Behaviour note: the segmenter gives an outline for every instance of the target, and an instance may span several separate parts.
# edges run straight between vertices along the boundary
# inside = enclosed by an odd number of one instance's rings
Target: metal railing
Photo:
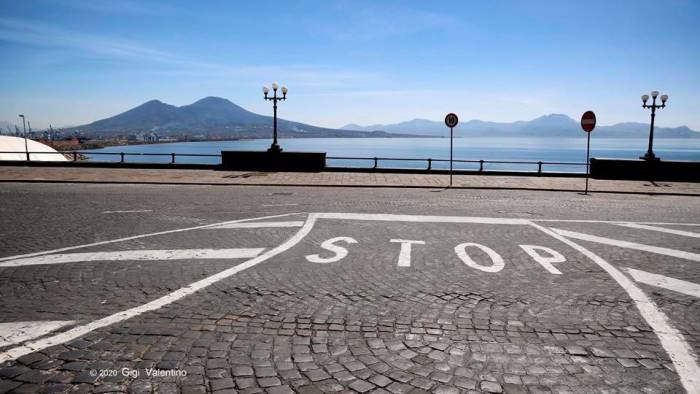
[[[399,158],[377,157],[352,157],[344,156],[340,157],[328,156],[326,160],[348,160],[369,161],[370,165],[366,167],[360,167],[358,168],[373,169],[415,169],[417,168],[395,167],[384,167],[380,166],[380,162],[425,162],[425,167],[421,168],[427,171],[435,170],[432,163],[449,163],[450,159],[414,158]],[[535,161],[499,160],[468,160],[457,159],[452,160],[453,164],[464,163],[479,164],[478,170],[472,170],[478,172],[483,172],[487,171],[485,164],[503,164],[526,165],[536,166],[537,170],[531,172],[540,174],[544,173],[543,166],[562,166],[585,167],[587,163],[573,162],[557,162]],[[461,168],[456,170],[463,171]]]
[[[327,156],[326,160],[341,160],[368,161],[368,166],[355,167],[343,166],[332,166],[326,165],[327,168],[338,169],[396,170],[422,170],[426,171],[443,170],[447,168],[434,168],[435,163],[449,163],[450,159],[416,158],[365,157],[337,156]],[[74,161],[91,161],[85,158],[95,155],[112,156],[118,156],[116,163],[154,163],[141,161],[127,161],[127,157],[170,157],[169,164],[177,164],[176,157],[216,157],[221,158],[221,154],[169,153],[114,152],[61,151],[53,152],[30,152],[30,155],[58,154]],[[532,166],[532,171],[520,171],[520,172],[541,174],[546,173],[553,173],[557,171],[544,171],[544,166],[556,166],[585,167],[587,163],[575,162],[558,162],[536,161],[510,160],[469,160],[455,159],[452,164],[478,164],[478,168],[466,170],[481,173],[495,171],[486,167],[493,165],[500,165],[504,164],[526,166]],[[411,162],[424,163],[421,167],[380,166],[384,162]],[[0,151],[0,153],[27,154],[23,151]],[[457,171],[466,171],[462,168],[456,168]],[[514,172],[512,169],[504,171]]]
[[[58,154],[63,156],[76,162],[81,158],[93,155],[119,156],[118,163],[126,163],[126,156],[138,156],[142,157],[151,156],[170,157],[170,164],[176,164],[176,157],[216,157],[220,158],[222,154],[204,154],[182,153],[152,153],[130,152],[98,152],[76,151],[37,152],[30,151],[28,155],[41,154]],[[27,152],[21,151],[0,151],[0,153],[27,154]],[[136,161],[135,163],[144,163],[142,162]]]

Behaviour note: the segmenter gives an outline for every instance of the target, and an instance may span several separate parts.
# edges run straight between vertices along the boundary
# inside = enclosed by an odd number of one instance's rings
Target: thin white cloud
[[[18,43],[54,48],[70,48],[85,51],[89,53],[124,58],[132,58],[149,59],[163,61],[171,61],[177,58],[165,52],[149,48],[129,41],[76,32],[53,27],[47,24],[23,19],[6,18],[0,17],[0,40]]]
[[[150,0],[47,0],[50,4],[97,13],[118,14],[148,15],[153,16],[163,16],[171,14],[179,9],[172,4],[159,2]]]
[[[333,23],[328,23],[327,19],[320,19],[309,17],[299,25],[315,34],[320,34],[337,40],[369,40],[397,36],[433,29],[446,29],[459,26],[459,22],[453,14],[418,9],[409,7],[404,4],[395,5],[377,2],[363,3],[346,0],[339,0],[332,3],[328,11],[337,15],[333,18]]]
[[[176,54],[144,45],[140,43],[119,38],[84,33],[65,29],[29,20],[0,17],[0,41],[7,41],[46,48],[73,51],[77,50],[79,54],[94,57],[101,61],[139,61],[139,73],[149,72],[145,65],[158,65],[152,72],[177,76],[190,76],[209,80],[214,79],[236,78],[249,81],[271,82],[266,79],[274,78],[290,85],[323,88],[333,88],[378,82],[383,78],[381,72],[352,70],[330,65],[306,65],[302,64],[272,65],[233,65],[195,60]]]

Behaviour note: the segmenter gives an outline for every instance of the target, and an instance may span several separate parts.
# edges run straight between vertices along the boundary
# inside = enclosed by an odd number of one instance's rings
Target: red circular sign
[[[591,132],[595,128],[596,122],[596,117],[593,111],[586,111],[582,116],[581,121],[581,125],[582,129],[586,132]]]

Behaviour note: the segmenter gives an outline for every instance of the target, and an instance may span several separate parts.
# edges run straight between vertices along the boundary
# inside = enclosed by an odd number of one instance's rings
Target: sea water
[[[296,138],[292,139],[280,139],[279,143],[285,151],[314,152],[327,152],[329,166],[346,167],[373,167],[375,157],[379,157],[378,166],[388,168],[428,168],[427,159],[447,160],[450,156],[450,138]],[[454,160],[487,161],[483,164],[484,170],[537,171],[537,164],[493,163],[488,161],[516,161],[562,163],[575,163],[579,165],[543,164],[543,171],[585,172],[586,138],[455,138],[453,152]],[[106,147],[86,152],[107,153],[111,155],[89,155],[90,160],[109,161],[119,160],[119,153],[210,154],[218,155],[223,150],[266,150],[271,142],[270,138],[253,140],[186,142]],[[591,157],[635,159],[647,152],[648,139],[626,139],[596,138],[594,133],[591,139]],[[700,160],[700,139],[658,139],[654,141],[654,154],[666,160]],[[198,157],[176,156],[176,163],[202,163],[213,164],[221,162],[219,157]],[[171,156],[126,156],[125,161],[156,162],[169,163]],[[454,169],[479,169],[480,162],[453,162]],[[432,168],[449,168],[448,162],[432,162]],[[381,158],[401,158],[416,159],[411,161],[384,160]],[[345,159],[348,157],[356,157],[365,159]]]

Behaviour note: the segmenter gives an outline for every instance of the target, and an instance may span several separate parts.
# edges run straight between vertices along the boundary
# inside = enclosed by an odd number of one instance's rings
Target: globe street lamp
[[[665,94],[660,96],[661,105],[656,104],[656,100],[659,95],[658,91],[651,91],[652,102],[651,106],[646,104],[650,96],[645,94],[641,96],[643,103],[643,108],[651,108],[651,115],[650,132],[649,139],[648,150],[646,154],[639,158],[649,161],[660,160],[654,155],[652,147],[653,143],[655,112],[657,108],[665,108],[668,95]]]
[[[30,161],[30,157],[29,156],[27,140],[26,127],[25,116],[22,114],[17,115],[22,118],[23,122],[23,131],[25,143],[26,160],[29,161]]]
[[[267,152],[274,153],[278,153],[282,151],[282,148],[278,145],[277,140],[277,101],[282,100],[286,100],[286,96],[288,89],[284,86],[281,87],[282,97],[277,96],[277,92],[279,87],[277,83],[272,83],[273,97],[268,97],[269,90],[267,86],[263,86],[264,99],[269,100],[273,102],[273,142]]]

